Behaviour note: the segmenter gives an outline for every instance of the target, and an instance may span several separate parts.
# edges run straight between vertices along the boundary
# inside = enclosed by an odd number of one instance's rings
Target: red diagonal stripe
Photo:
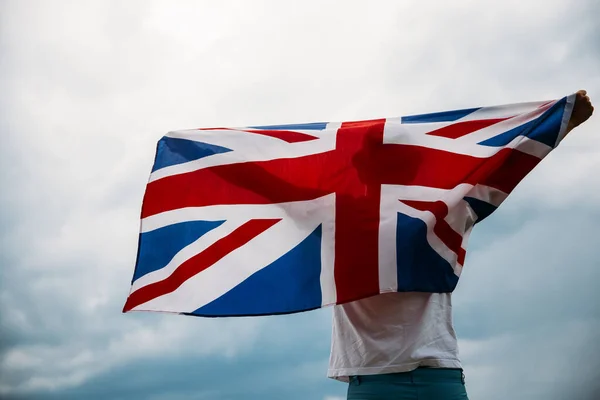
[[[450,226],[444,219],[448,212],[448,207],[444,202],[440,201],[431,202],[410,200],[399,200],[403,203],[411,207],[421,211],[428,211],[433,213],[437,219],[433,229],[434,233],[438,236],[443,243],[458,256],[458,260],[459,264],[463,265],[466,252],[462,247],[463,237]]]
[[[183,263],[168,277],[161,281],[156,282],[143,287],[132,293],[129,297],[124,307],[123,312],[127,312],[139,305],[147,302],[157,297],[173,292],[186,281],[201,272],[208,268],[229,253],[242,246],[261,233],[280,221],[280,219],[255,219],[247,222],[236,229],[228,235],[220,239],[204,250]]]
[[[502,118],[498,119],[489,119],[466,121],[454,123],[445,127],[426,133],[429,135],[444,137],[448,138],[455,139],[459,138],[468,134],[487,127],[502,121],[509,119],[510,118]]]
[[[557,100],[550,100],[552,101],[548,101],[544,103],[539,106],[538,105],[538,109],[543,108],[548,105],[555,102]]]
[[[283,130],[253,129],[236,129],[230,128],[220,127],[218,128],[201,128],[197,130],[226,130],[243,131],[243,132],[259,134],[279,139],[285,141],[289,143],[294,143],[315,140],[319,138],[305,133],[294,131]]]
[[[289,143],[294,143],[315,140],[319,138],[308,134],[294,131],[278,130],[243,130],[246,132],[259,134],[276,138],[285,141]]]

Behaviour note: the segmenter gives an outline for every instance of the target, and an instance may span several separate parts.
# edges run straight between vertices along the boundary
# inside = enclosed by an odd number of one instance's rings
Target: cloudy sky
[[[408,1],[69,1],[0,1],[0,257],[0,399],[231,399],[342,400],[347,386],[326,378],[330,339],[330,309],[288,316],[230,319],[208,319],[140,313],[120,314],[128,292],[136,253],[139,211],[157,140],[169,129],[365,119],[477,106],[559,98],[584,87],[600,103],[600,26],[595,19],[600,13],[598,0]],[[472,235],[466,265],[455,297],[455,321],[471,399],[588,400],[600,389],[600,302],[597,290],[600,275],[600,118],[596,115],[563,142]]]

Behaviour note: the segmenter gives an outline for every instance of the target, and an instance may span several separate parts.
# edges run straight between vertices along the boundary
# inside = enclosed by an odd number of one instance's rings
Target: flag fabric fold
[[[293,313],[356,300],[387,292],[452,292],[456,286],[465,261],[468,238],[474,226],[491,214],[538,163],[564,139],[575,97],[571,95],[558,100],[485,107],[365,121],[183,130],[168,133],[158,142],[155,160],[142,204],[138,252],[131,289],[123,311],[158,311],[200,316],[251,316]]]

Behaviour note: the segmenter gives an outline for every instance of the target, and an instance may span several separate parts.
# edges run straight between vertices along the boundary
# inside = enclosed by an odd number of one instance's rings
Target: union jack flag
[[[487,217],[505,200],[514,188],[564,137],[574,101],[573,95],[557,100],[468,109],[402,117],[353,122],[181,130],[168,133],[158,143],[155,160],[143,201],[137,260],[131,290],[123,310],[160,311],[205,316],[249,316],[299,312],[395,291],[452,292],[457,284],[464,262],[468,237],[474,225]]]

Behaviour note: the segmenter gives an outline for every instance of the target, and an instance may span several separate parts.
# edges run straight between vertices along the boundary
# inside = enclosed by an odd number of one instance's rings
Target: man
[[[444,400],[467,399],[461,364],[458,355],[457,341],[452,321],[451,293],[388,293],[334,307],[334,314],[329,376],[349,383],[347,400]],[[584,122],[592,115],[593,107],[585,90],[577,92],[567,132]]]

